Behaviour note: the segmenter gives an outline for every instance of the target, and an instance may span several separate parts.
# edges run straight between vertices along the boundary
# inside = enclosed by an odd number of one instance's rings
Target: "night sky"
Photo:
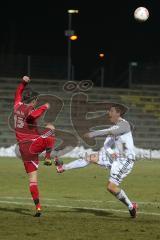
[[[59,56],[67,56],[67,40],[63,32],[68,28],[68,20],[67,9],[73,8],[79,10],[79,15],[72,15],[72,27],[76,32],[78,36],[78,40],[72,43],[72,61],[76,70],[76,78],[88,79],[99,65],[100,61],[98,54],[102,51],[105,55],[103,64],[118,75],[122,73],[127,67],[129,61],[160,61],[160,0],[140,1],[132,0],[102,1],[100,0],[95,2],[82,0],[80,1],[56,1],[43,1],[43,3],[36,1],[6,2],[1,6],[0,23],[1,30],[0,47],[0,53],[26,54]],[[143,6],[147,7],[150,13],[150,17],[148,21],[144,23],[139,23],[134,20],[133,15],[134,10],[139,6]]]

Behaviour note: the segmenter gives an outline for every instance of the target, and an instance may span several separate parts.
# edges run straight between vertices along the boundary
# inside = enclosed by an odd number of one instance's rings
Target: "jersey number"
[[[23,118],[20,117],[16,115],[14,117],[15,128],[23,128],[24,127],[24,123]]]

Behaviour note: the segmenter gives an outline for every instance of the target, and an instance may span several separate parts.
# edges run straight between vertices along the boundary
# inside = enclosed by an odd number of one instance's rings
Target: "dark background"
[[[80,79],[88,79],[93,76],[100,64],[105,66],[106,72],[108,79],[117,79],[127,70],[129,61],[148,62],[159,62],[160,58],[160,0],[144,1],[125,0],[109,1],[65,1],[45,1],[41,2],[37,1],[6,2],[1,4],[0,13],[0,27],[1,31],[0,46],[0,54],[21,54],[45,56],[55,56],[67,57],[67,40],[63,32],[68,28],[68,19],[67,8],[79,9],[79,15],[72,15],[72,27],[76,32],[79,40],[72,42],[72,61],[75,67],[75,78]],[[144,23],[136,22],[133,16],[134,11],[138,6],[143,6],[147,7],[150,13],[149,19]],[[99,59],[99,52],[103,52],[105,56],[104,60]]]

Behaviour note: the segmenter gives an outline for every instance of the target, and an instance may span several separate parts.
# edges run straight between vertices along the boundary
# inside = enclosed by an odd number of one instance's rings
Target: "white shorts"
[[[106,153],[104,149],[105,148],[102,148],[99,153],[99,159],[97,163],[98,164],[104,167],[111,170],[110,171],[109,181],[117,185],[119,185],[126,176],[130,173],[132,169],[134,164],[134,160],[123,158],[118,158],[114,160],[109,157]]]
[[[117,185],[119,185],[126,176],[130,173],[132,169],[134,164],[134,160],[128,159],[124,159],[125,158],[121,159],[118,159],[114,160],[111,166],[109,181]]]

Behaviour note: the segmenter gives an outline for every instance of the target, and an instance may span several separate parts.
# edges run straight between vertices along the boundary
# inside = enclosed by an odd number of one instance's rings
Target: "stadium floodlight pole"
[[[71,58],[71,40],[69,35],[68,37],[68,64],[67,77],[68,81],[71,80],[71,67],[72,63]],[[72,27],[71,29],[72,23],[72,13],[69,12],[69,9],[68,12],[68,30],[71,31]]]
[[[137,67],[138,65],[138,63],[136,62],[130,62],[129,65],[129,88],[132,88],[133,82],[133,78],[132,80],[133,76],[133,67]]]
[[[67,69],[67,77],[68,81],[71,80],[72,72],[71,74],[72,70],[72,66],[71,53],[71,41],[72,41],[70,37],[73,35],[74,35],[74,31],[72,29],[72,14],[76,14],[80,11],[75,9],[74,9],[70,9],[66,12],[68,12],[68,30],[65,31],[65,34],[68,38],[68,54]]]
[[[101,66],[100,70],[101,74],[100,72],[101,78],[101,85],[102,89],[104,86],[104,66]]]
[[[100,52],[102,53],[99,53],[100,65],[101,65],[100,68],[100,74],[101,86],[103,89],[104,85],[104,57],[105,57],[104,53]]]

